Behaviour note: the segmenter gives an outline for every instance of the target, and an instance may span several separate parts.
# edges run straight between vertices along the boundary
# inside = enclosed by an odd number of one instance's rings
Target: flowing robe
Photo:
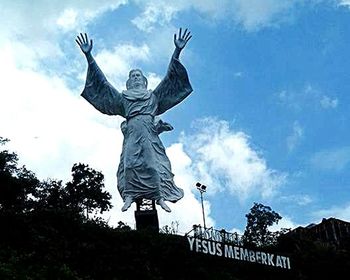
[[[175,185],[170,162],[166,154],[165,149],[158,135],[158,131],[154,117],[163,113],[178,104],[190,94],[192,90],[185,67],[176,58],[172,58],[166,75],[154,91],[146,90],[128,90],[120,93],[109,83],[95,61],[89,63],[85,87],[81,95],[99,111],[108,115],[119,115],[127,119],[122,126],[124,138],[121,156],[117,174],[118,189],[124,201],[129,196],[135,201],[142,198],[157,200],[161,198],[167,201],[175,202],[183,197],[183,190]]]

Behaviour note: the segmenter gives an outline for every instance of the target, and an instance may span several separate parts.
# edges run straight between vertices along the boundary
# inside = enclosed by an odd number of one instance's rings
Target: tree
[[[82,214],[85,210],[88,219],[89,214],[93,212],[97,213],[98,211],[101,213],[110,209],[112,206],[111,201],[110,203],[111,195],[107,191],[103,191],[104,187],[104,177],[102,173],[95,170],[91,168],[87,165],[81,163],[77,164],[74,164],[72,168],[72,181],[66,184],[66,188],[68,203],[69,207],[78,211]]]
[[[0,150],[0,172],[4,173],[13,174],[17,169],[18,156],[14,153],[10,153],[10,152],[6,150],[2,150],[1,152]],[[4,138],[0,136],[0,146],[2,146],[6,144],[9,140]]]
[[[32,210],[35,198],[37,188],[40,182],[36,177],[35,174],[24,167],[18,167],[18,157],[16,153],[12,153],[6,150],[2,150],[0,153],[0,211],[9,211],[18,213]],[[10,140],[0,137],[0,146],[5,144]]]
[[[35,174],[24,167],[18,167],[18,158],[17,154],[4,150],[0,150],[0,212],[25,213],[35,210],[37,212],[49,210],[68,211],[74,214],[82,214],[85,212],[87,217],[93,212],[98,212],[102,213],[108,210],[112,207],[110,200],[112,196],[106,191],[104,191],[104,177],[102,173],[95,170],[84,164],[74,164],[72,168],[72,180],[65,185],[61,181],[49,179],[45,181],[41,182],[36,178]],[[0,146],[4,145],[10,140],[0,137]]]
[[[121,221],[120,222],[119,220],[118,225],[116,228],[117,230],[122,231],[131,231],[131,227],[125,223]]]
[[[247,225],[243,237],[243,242],[247,245],[251,245],[261,247],[273,245],[276,243],[277,235],[274,233],[270,232],[268,228],[279,221],[282,217],[278,213],[274,211],[268,206],[258,203],[254,203],[254,204],[250,211],[246,216],[247,220]]]
[[[36,206],[37,210],[47,210],[64,211],[69,209],[68,204],[67,192],[64,185],[63,186],[62,181],[50,179],[48,179],[40,183],[40,186],[37,192],[38,201]]]

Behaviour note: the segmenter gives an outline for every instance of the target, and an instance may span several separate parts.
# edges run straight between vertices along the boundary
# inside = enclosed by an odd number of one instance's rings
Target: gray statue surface
[[[186,29],[182,35],[181,27],[178,36],[174,34],[175,49],[170,62],[166,76],[154,90],[147,90],[147,80],[140,69],[134,69],[130,71],[125,90],[120,93],[110,84],[96,63],[91,53],[93,41],[88,39],[86,32],[77,37],[76,41],[82,51],[87,58],[88,68],[85,87],[81,95],[99,111],[108,115],[120,115],[126,119],[121,125],[124,138],[121,156],[117,174],[118,189],[124,202],[122,211],[126,211],[132,203],[142,198],[154,200],[167,212],[171,211],[164,201],[175,202],[182,198],[184,194],[182,189],[176,186],[173,179],[174,175],[171,171],[171,165],[159,136],[161,132],[172,130],[172,125],[159,120],[157,116],[167,111],[182,101],[193,91],[185,67],[180,63],[179,58],[181,52],[191,38],[190,32]]]

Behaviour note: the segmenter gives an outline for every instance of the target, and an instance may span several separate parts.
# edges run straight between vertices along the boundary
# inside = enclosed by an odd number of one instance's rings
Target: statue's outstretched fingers
[[[80,43],[81,46],[83,43],[80,37],[79,36],[78,34],[77,39]]]
[[[183,35],[183,38],[185,38],[187,34],[187,30],[189,29],[186,28]]]

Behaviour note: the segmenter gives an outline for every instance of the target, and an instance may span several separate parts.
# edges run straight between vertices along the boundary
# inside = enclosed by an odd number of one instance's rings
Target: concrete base
[[[142,201],[140,201],[136,202],[137,206],[137,210],[135,211],[136,229],[139,230],[144,230],[156,232],[158,233],[159,231],[159,222],[157,212],[154,201],[142,199]]]

